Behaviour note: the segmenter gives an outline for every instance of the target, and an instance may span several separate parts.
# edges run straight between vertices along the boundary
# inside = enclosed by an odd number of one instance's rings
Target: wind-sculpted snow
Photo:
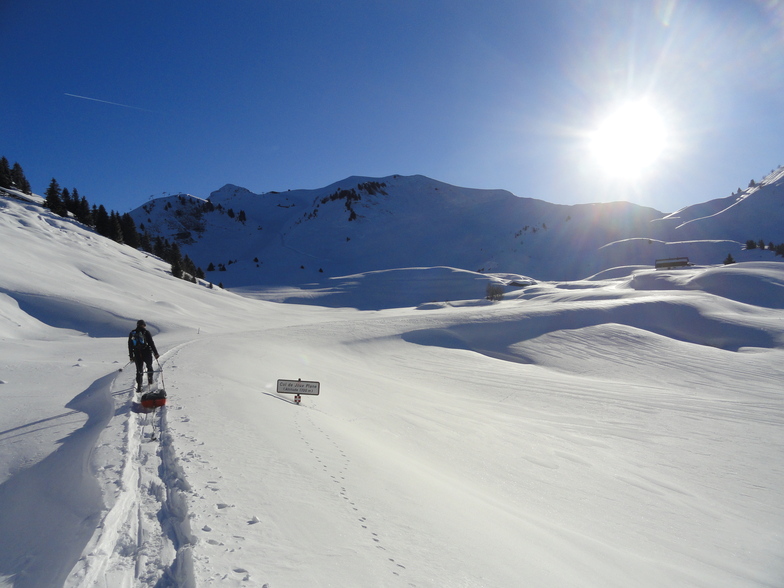
[[[14,475],[0,484],[0,499],[4,506],[0,511],[0,575],[14,576],[13,588],[33,588],[62,585],[80,555],[83,546],[91,536],[100,518],[103,504],[99,486],[93,476],[90,458],[98,436],[114,414],[110,388],[114,375],[110,374],[98,380],[64,407],[88,414],[87,422],[65,438],[59,448],[37,464]]]
[[[762,307],[780,309],[784,308],[784,276],[778,263],[756,263],[726,266],[719,268],[713,268],[697,274],[684,285],[689,288],[702,291],[747,304]]]
[[[784,308],[784,274],[779,263],[753,262],[749,263],[705,268],[697,272],[685,272],[676,270],[634,273],[628,285],[637,290],[683,290],[687,289],[705,292],[747,304],[772,308]]]
[[[512,586],[547,588],[771,587],[784,584],[784,471],[777,465],[784,450],[784,318],[780,295],[784,264],[743,263],[662,271],[638,267],[612,268],[585,281],[543,282],[517,275],[432,267],[366,271],[311,285],[230,292],[173,279],[159,260],[104,239],[31,205],[11,202],[0,213],[0,244],[16,254],[0,256],[0,494],[0,583],[7,586],[300,588],[306,586],[417,588]],[[136,370],[127,365],[126,335],[139,317],[148,321],[161,354],[155,376],[168,392],[168,404],[154,413],[141,413],[132,389]],[[304,396],[300,405],[276,390],[277,379],[320,381],[319,396]],[[486,284],[503,285],[503,301],[486,301]],[[270,301],[297,298],[311,305]],[[226,204],[244,196],[226,192]]]
[[[106,309],[104,300],[90,300],[83,297],[71,299],[56,296],[48,296],[36,294],[15,293],[14,297],[23,312],[43,323],[57,329],[71,330],[77,333],[84,333],[91,337],[117,337],[126,335],[128,331],[128,318]]]
[[[323,283],[297,287],[277,287],[265,289],[253,288],[238,288],[231,290],[253,298],[296,304],[310,304],[329,307],[349,307],[361,310],[377,310],[410,306],[418,306],[429,303],[468,300],[482,301],[486,296],[488,283],[513,290],[536,282],[532,279],[524,276],[509,274],[484,274],[447,267],[421,267],[383,270],[333,278]]]
[[[625,325],[632,330],[638,330],[683,342],[734,351],[747,347],[770,348],[784,346],[784,336],[769,329],[764,315],[755,320],[751,317],[746,321],[731,321],[717,308],[714,316],[705,312],[700,300],[691,295],[624,298],[608,300],[607,295],[591,291],[590,295],[573,297],[570,304],[547,302],[545,306],[536,303],[533,308],[517,306],[516,312],[509,310],[478,322],[466,323],[443,329],[413,331],[404,335],[404,339],[413,343],[474,350],[494,357],[524,362],[532,361],[522,350],[521,343],[558,332],[594,328],[591,333],[601,336],[603,326]]]

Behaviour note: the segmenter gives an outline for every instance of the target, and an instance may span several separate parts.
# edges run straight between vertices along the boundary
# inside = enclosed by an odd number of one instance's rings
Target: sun
[[[646,101],[630,101],[620,106],[601,123],[590,136],[589,145],[590,153],[604,173],[613,178],[634,180],[650,169],[660,158],[664,150],[666,142],[666,134],[664,122],[658,111]]]

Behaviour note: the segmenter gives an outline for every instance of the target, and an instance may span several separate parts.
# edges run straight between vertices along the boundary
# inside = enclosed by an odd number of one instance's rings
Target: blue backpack
[[[137,329],[130,332],[129,337],[131,344],[135,350],[143,350],[148,347],[144,332]]]

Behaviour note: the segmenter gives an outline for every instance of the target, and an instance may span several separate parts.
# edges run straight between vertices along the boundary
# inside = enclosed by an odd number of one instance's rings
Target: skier
[[[129,356],[131,361],[135,361],[137,373],[136,374],[137,392],[141,392],[142,386],[143,373],[144,363],[147,367],[148,379],[148,384],[152,386],[153,380],[153,367],[152,362],[153,356],[158,359],[159,355],[151,334],[146,328],[146,324],[144,320],[138,320],[136,329],[130,332],[128,342]]]

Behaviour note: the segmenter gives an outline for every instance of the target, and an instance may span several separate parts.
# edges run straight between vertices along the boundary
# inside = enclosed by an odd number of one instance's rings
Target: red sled
[[[166,405],[166,392],[163,390],[152,392],[147,392],[141,396],[141,406],[148,409],[152,409]]]

